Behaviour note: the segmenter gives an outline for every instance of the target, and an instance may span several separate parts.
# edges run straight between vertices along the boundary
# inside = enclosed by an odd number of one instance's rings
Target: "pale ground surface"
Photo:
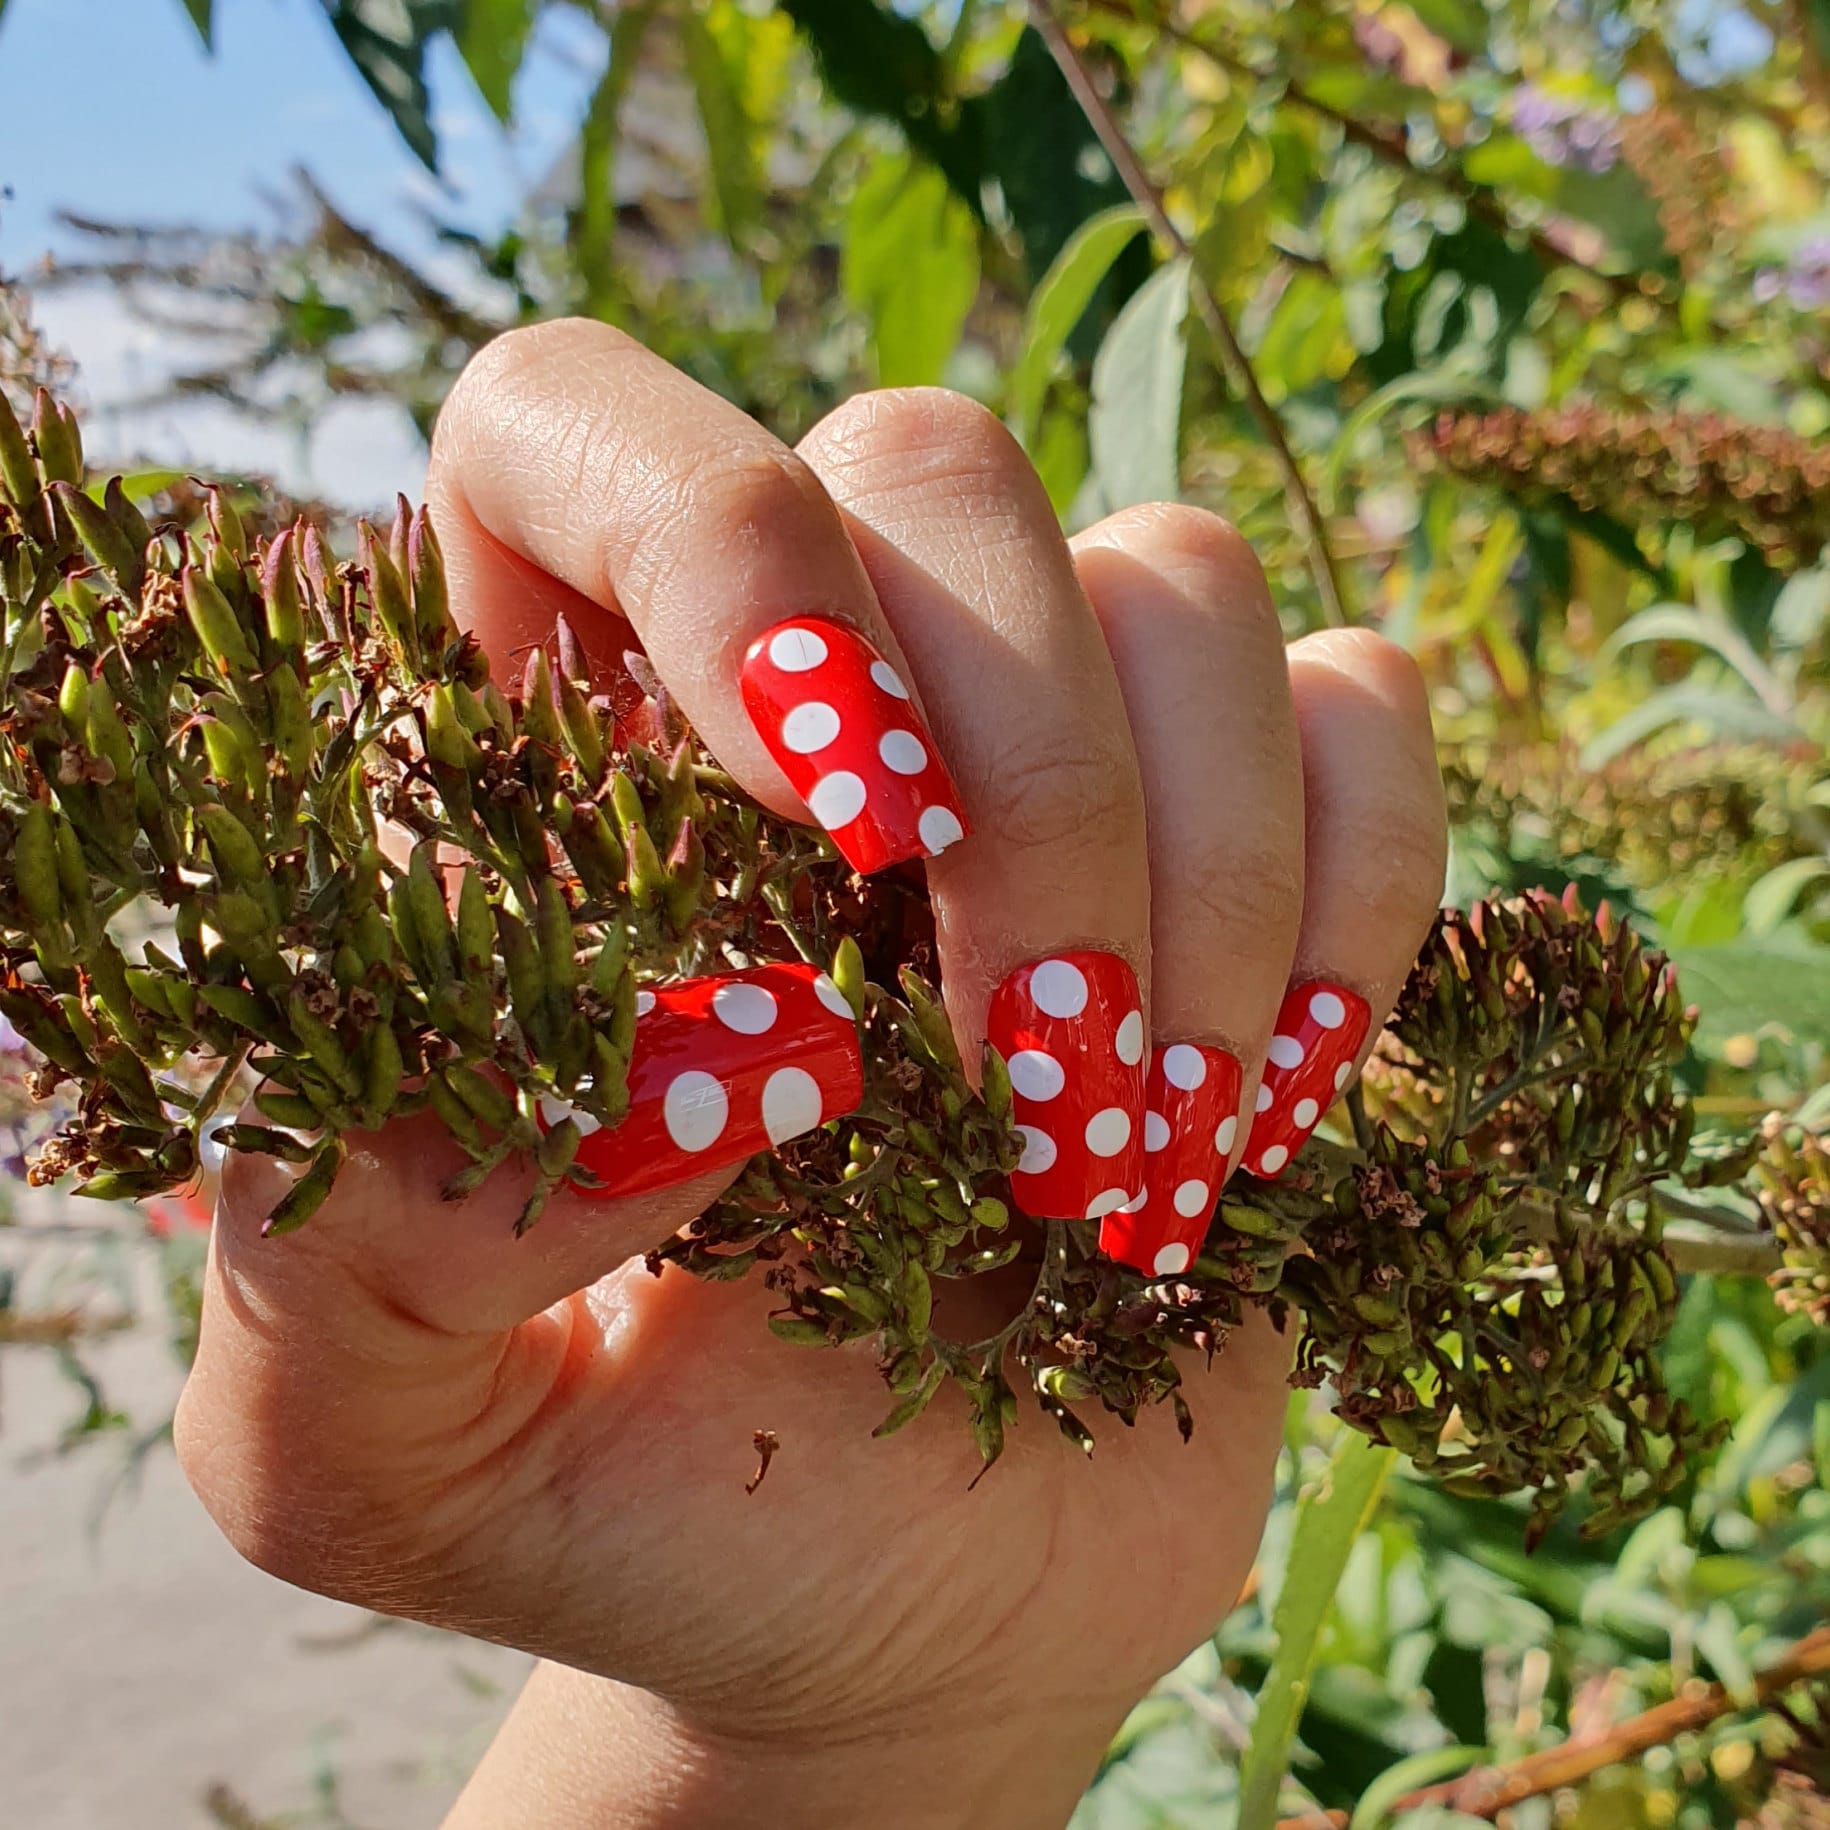
[[[124,1438],[104,1439],[62,1459],[46,1453],[83,1406],[47,1351],[8,1346],[0,1352],[0,1820],[21,1830],[201,1830],[218,1823],[202,1802],[211,1784],[226,1784],[267,1830],[428,1830],[437,1823],[518,1687],[528,1661],[499,1648],[390,1623],[287,1587],[241,1562],[219,1536],[162,1445],[145,1458],[141,1480],[96,1512],[123,1460]],[[179,1379],[150,1290],[152,1322],[90,1354],[109,1397],[147,1424],[167,1416]],[[21,1304],[48,1291],[41,1249],[23,1257],[0,1231],[0,1262],[21,1266]]]

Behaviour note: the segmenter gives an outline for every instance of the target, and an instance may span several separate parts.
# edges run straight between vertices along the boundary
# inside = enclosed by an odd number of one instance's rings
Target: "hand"
[[[1065,1820],[1122,1715],[1234,1602],[1261,1533],[1286,1398],[1287,1344],[1257,1321],[1186,1379],[1196,1434],[1185,1446],[1165,1408],[1128,1430],[1104,1417],[1090,1463],[1031,1411],[985,1480],[951,1392],[895,1439],[870,1437],[890,1401],[870,1352],[791,1347],[767,1333],[761,1280],[711,1285],[641,1264],[736,1173],[720,1150],[745,1142],[733,1092],[721,1145],[676,1124],[663,1083],[637,1084],[644,1152],[601,1136],[609,1177],[669,1185],[617,1200],[562,1193],[523,1241],[509,1229],[523,1191],[506,1170],[456,1207],[435,1196],[460,1156],[430,1117],[357,1140],[334,1197],[296,1237],[259,1238],[286,1171],[265,1159],[231,1158],[215,1231],[200,1352],[176,1422],[190,1480],[243,1555],[303,1587],[532,1650],[549,1660],[452,1820],[459,1825],[823,1823],[1051,1825]],[[600,660],[639,641],[713,753],[760,800],[798,820],[819,812],[863,868],[927,854],[948,1010],[969,1062],[988,1033],[1009,1056],[1029,1149],[1012,1191],[1030,1215],[1095,1220],[1113,1254],[1169,1272],[1187,1261],[1228,1166],[1275,1174],[1368,1052],[1437,903],[1446,841],[1424,689],[1406,656],[1362,631],[1311,636],[1286,650],[1260,567],[1227,524],[1189,507],[1130,509],[1066,543],[1031,466],[989,413],[940,390],[868,394],[835,411],[795,452],[610,328],[573,321],[505,336],[472,363],[440,418],[429,485],[457,606],[500,661],[568,617]],[[724,1085],[755,1088],[778,1044],[754,1030],[719,1034]],[[936,1326],[976,1335],[1006,1288],[968,1288]],[[747,1495],[757,1425],[783,1442],[764,1483]]]

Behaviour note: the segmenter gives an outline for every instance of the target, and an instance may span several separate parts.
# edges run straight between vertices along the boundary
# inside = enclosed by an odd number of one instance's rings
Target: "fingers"
[[[1407,654],[1366,631],[1331,631],[1298,641],[1289,652],[1291,686],[1302,743],[1306,857],[1303,911],[1291,981],[1269,1043],[1245,1163],[1255,1175],[1279,1175],[1350,1081],[1397,996],[1441,899],[1447,848],[1446,816],[1424,683]]]
[[[1104,631],[1126,704],[1144,787],[1149,845],[1153,1031],[1141,1193],[1102,1222],[1101,1249],[1143,1271],[1169,1275],[1185,1269],[1198,1251],[1231,1160],[1244,1145],[1240,1098],[1253,1086],[1289,972],[1303,899],[1303,781],[1282,635],[1261,569],[1246,543],[1223,520],[1194,508],[1153,506],[1116,514],[1072,543],[1080,578]]]
[[[1141,1184],[1149,909],[1142,789],[1119,682],[1044,491],[1020,449],[993,417],[972,402],[939,390],[895,390],[851,401],[813,430],[799,452],[841,509],[881,610],[920,684],[976,835],[928,866],[949,1012],[968,1061],[987,1035],[1010,1062],[1016,1115],[1028,1145],[1011,1190],[1033,1218],[1096,1218],[1131,1199]]]
[[[723,765],[777,812],[825,824],[849,862],[865,871],[937,851],[968,828],[944,760],[923,721],[918,690],[895,646],[835,508],[803,462],[748,417],[606,325],[564,320],[498,338],[467,367],[438,420],[427,487],[444,543],[454,604],[499,657],[550,637],[555,611],[565,610],[600,667],[631,645],[617,619],[627,617],[667,686]]]

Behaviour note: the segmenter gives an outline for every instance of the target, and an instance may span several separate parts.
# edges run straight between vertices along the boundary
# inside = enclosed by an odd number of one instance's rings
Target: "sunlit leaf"
[[[687,69],[692,82],[707,144],[717,225],[732,245],[737,247],[759,210],[759,185],[751,145],[751,132],[733,73],[701,14],[689,5],[678,12]]]
[[[1180,428],[1187,355],[1185,324],[1188,309],[1189,265],[1184,258],[1166,264],[1129,301],[1101,347],[1093,368],[1089,434],[1093,474],[1108,511],[1143,502],[1176,500],[1180,495]]]
[[[457,44],[477,87],[496,117],[505,123],[511,115],[512,85],[524,58],[534,22],[537,0],[461,0],[462,14],[456,33]]]
[[[324,0],[335,32],[368,87],[385,108],[408,146],[430,170],[438,167],[436,135],[430,117],[430,99],[425,78],[425,58],[429,39],[452,24],[451,0]]]
[[[1806,856],[1787,860],[1766,873],[1751,886],[1745,899],[1744,913],[1748,930],[1753,935],[1770,935],[1788,919],[1803,892],[1814,882],[1830,877],[1830,861],[1821,856]]]

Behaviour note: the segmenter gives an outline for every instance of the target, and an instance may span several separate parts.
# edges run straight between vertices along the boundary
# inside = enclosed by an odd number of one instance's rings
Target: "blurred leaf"
[[[688,4],[677,11],[688,72],[692,81],[708,149],[716,208],[714,221],[735,248],[760,210],[760,189],[751,146],[751,131],[731,69],[699,10]]]
[[[1363,1792],[1351,1816],[1348,1830],[1387,1830],[1395,1804],[1408,1793],[1461,1774],[1489,1757],[1489,1749],[1473,1746],[1454,1746],[1423,1751],[1395,1764]]]
[[[1794,650],[1807,648],[1818,639],[1830,621],[1830,568],[1819,567],[1793,575],[1783,586],[1771,614],[1768,631],[1775,646]]]
[[[886,387],[930,384],[939,380],[979,290],[978,223],[935,168],[903,158],[880,161],[859,187],[851,207],[841,274],[846,294],[863,308],[870,319],[880,384]]]
[[[1712,1604],[1694,1630],[1695,1644],[1739,1708],[1748,1708],[1756,1701],[1757,1693],[1753,1669],[1740,1641],[1740,1629],[1734,1613],[1723,1602]]]
[[[1592,739],[1580,753],[1583,768],[1596,769],[1658,732],[1679,724],[1700,726],[1710,739],[1730,738],[1761,742],[1794,738],[1799,734],[1790,720],[1778,716],[1749,694],[1682,683],[1658,690]]]
[[[213,48],[213,33],[212,16],[213,0],[182,0],[185,8],[206,48]]]
[[[1043,402],[1056,361],[1114,261],[1144,228],[1144,217],[1137,205],[1123,204],[1083,222],[1057,256],[1029,301],[1022,351],[1009,387],[1009,417],[1014,431],[1027,448],[1035,441]]]
[[[460,51],[480,93],[499,121],[506,123],[511,115],[513,81],[523,61],[534,21],[537,0],[460,0],[462,15],[455,37]]]
[[[1180,426],[1187,353],[1185,323],[1188,307],[1189,265],[1185,258],[1164,265],[1127,303],[1101,348],[1093,367],[1089,435],[1093,472],[1107,512],[1138,503],[1178,500],[1180,496]]]
[[[1744,905],[1744,914],[1748,931],[1755,935],[1768,935],[1779,929],[1791,914],[1802,892],[1814,881],[1830,876],[1830,862],[1820,855],[1789,859],[1766,873],[1748,890]]]
[[[1334,1595],[1355,1541],[1370,1519],[1396,1455],[1354,1433],[1344,1434],[1331,1460],[1325,1487],[1300,1503],[1287,1572],[1272,1620],[1278,1648],[1258,1697],[1257,1712],[1241,1768],[1238,1830],[1269,1830],[1275,1823],[1291,1747],[1307,1696]]]
[[[335,32],[361,76],[389,114],[406,143],[429,169],[437,171],[438,156],[425,77],[426,46],[433,35],[453,25],[452,0],[324,0]]]
[[[1803,0],[1803,10],[1806,27],[1815,41],[1816,54],[1820,61],[1830,63],[1830,0]]]
[[[1698,1045],[1714,1051],[1729,1037],[1769,1027],[1830,1046],[1830,948],[1791,933],[1708,947],[1673,947],[1671,953],[1683,995],[1699,1007]]]
[[[594,316],[606,316],[615,291],[614,246],[617,211],[615,160],[622,102],[639,67],[644,38],[655,11],[655,0],[619,10],[612,28],[607,66],[589,102],[579,138],[579,195],[568,229],[571,252],[580,280],[585,312]]]
[[[1645,643],[1676,642],[1703,647],[1721,658],[1743,678],[1776,717],[1783,717],[1784,691],[1741,632],[1723,617],[1715,617],[1686,605],[1668,603],[1650,607],[1632,616],[1618,629],[1602,651],[1603,660],[1628,647]]]

